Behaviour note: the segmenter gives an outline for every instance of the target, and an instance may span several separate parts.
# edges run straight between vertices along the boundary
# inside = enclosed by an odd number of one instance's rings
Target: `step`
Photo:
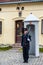
[[[21,43],[16,43],[12,46],[15,48],[21,48]]]

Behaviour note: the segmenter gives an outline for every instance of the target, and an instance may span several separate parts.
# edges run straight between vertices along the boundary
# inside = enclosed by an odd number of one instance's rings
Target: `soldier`
[[[32,36],[28,35],[28,29],[26,28],[24,28],[24,34],[22,35],[22,39],[21,44],[23,51],[23,55],[24,63],[28,63],[29,53],[30,45],[31,37]]]

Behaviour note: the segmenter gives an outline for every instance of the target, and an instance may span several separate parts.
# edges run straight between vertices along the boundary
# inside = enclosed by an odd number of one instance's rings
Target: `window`
[[[22,11],[19,12],[19,17],[23,16],[22,15]]]
[[[24,10],[24,7],[22,7],[21,10]]]
[[[43,35],[43,19],[41,22],[41,32]]]
[[[20,10],[20,7],[17,7],[17,10]]]
[[[2,10],[0,7],[0,12]]]
[[[0,34],[2,34],[2,21],[0,21]]]

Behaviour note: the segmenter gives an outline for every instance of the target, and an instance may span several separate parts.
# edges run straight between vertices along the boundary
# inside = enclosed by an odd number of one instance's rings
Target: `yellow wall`
[[[19,4],[6,5],[0,5],[0,8],[2,8],[2,11],[0,11],[0,21],[2,21],[2,34],[0,36],[0,44],[14,44],[15,42],[15,21],[18,20],[23,20],[31,13],[32,13],[37,17],[40,19],[39,24],[39,44],[42,44],[43,46],[43,34],[41,34],[41,19],[43,19],[43,2],[39,3],[41,2],[37,3],[25,3],[21,4],[17,5]],[[18,14],[19,11],[15,8],[18,6],[22,7],[23,5],[24,9],[22,12],[22,17],[19,17]]]

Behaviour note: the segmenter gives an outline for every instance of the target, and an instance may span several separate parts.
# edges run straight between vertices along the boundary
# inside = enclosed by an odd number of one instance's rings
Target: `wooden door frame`
[[[23,22],[23,20],[16,20],[15,23],[15,43],[17,43],[16,40],[16,23],[19,21]]]

